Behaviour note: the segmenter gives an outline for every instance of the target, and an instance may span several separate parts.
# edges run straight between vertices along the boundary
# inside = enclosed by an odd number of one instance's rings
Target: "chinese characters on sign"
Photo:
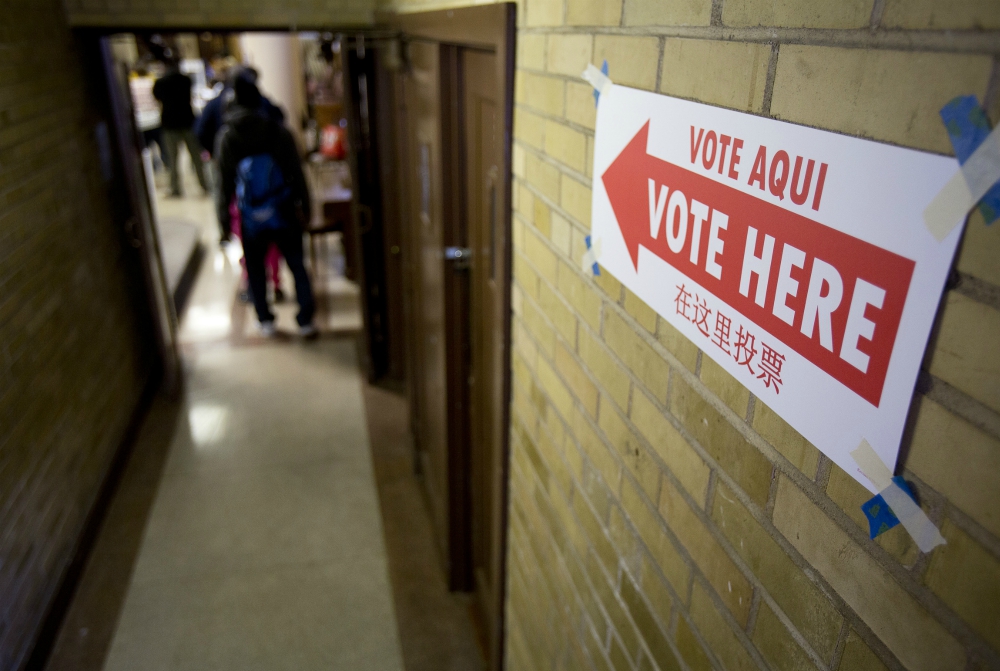
[[[715,310],[714,331],[710,331],[708,322],[713,311],[707,304],[707,299],[699,298],[697,294],[693,297],[682,283],[674,300],[677,315],[691,322],[703,336],[707,338],[727,356],[731,356],[738,365],[746,367],[751,374],[762,380],[765,388],[772,389],[777,394],[782,383],[781,376],[781,369],[786,357],[766,343],[762,341],[759,361],[754,361],[758,353],[755,344],[757,339],[755,335],[740,325],[732,341],[730,334],[732,320],[719,309]]]

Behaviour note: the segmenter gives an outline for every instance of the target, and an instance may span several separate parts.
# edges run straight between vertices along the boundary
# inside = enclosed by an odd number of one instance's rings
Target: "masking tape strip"
[[[991,132],[991,125],[988,117],[975,95],[957,96],[943,106],[939,113],[947,132],[955,154],[960,164],[964,164]],[[1000,183],[993,186],[979,202],[977,208],[988,226],[1000,218]]]
[[[610,78],[592,64],[588,64],[586,70],[582,73],[582,77],[592,85],[594,89],[601,93],[607,92],[613,84]]]
[[[880,494],[923,553],[930,552],[934,547],[947,543],[939,531],[922,510],[910,497],[906,492],[892,481],[892,474],[866,440],[862,439],[860,446],[850,453],[863,474],[880,490]]]
[[[599,239],[591,243],[591,236],[586,236],[585,241],[588,249],[583,258],[581,266],[584,272],[591,272],[595,275],[600,275],[600,271],[598,263],[601,253],[601,242]]]
[[[968,213],[1000,179],[1000,126],[997,127],[986,138],[965,162],[960,169],[946,184],[924,211],[925,224],[938,241],[942,241],[965,217]]]

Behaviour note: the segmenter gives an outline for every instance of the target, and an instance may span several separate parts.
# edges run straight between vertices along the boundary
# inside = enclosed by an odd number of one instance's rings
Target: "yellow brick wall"
[[[287,29],[368,25],[372,23],[375,0],[267,0],[263,2],[251,0],[63,0],[70,26],[89,26],[135,28],[145,27],[156,28],[268,28]]]
[[[992,55],[1000,52],[1000,3],[983,0],[843,0],[522,0],[519,4],[515,125],[512,450],[509,545],[508,669],[570,669],[963,669],[1000,668],[1000,346],[1000,223],[988,228],[974,215],[957,262],[957,286],[947,292],[899,466],[949,543],[923,556],[900,526],[872,542],[859,506],[871,495],[605,272],[596,278],[580,270],[589,223],[595,114],[591,88],[578,77],[586,65],[607,60],[614,82],[827,129],[936,152],[951,153],[937,110],[956,94],[1000,95],[1000,72]],[[413,12],[469,3],[402,1],[387,8]]]
[[[100,121],[58,0],[4,0],[0,5],[0,602],[3,612],[0,627],[0,669],[21,669],[77,545],[83,527],[148,378],[153,344],[151,332],[145,342],[137,307],[145,304],[135,256],[111,218],[107,186],[102,180],[95,129]]]

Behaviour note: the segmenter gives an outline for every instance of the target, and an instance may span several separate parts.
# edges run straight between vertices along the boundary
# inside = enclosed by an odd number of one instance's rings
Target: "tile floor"
[[[256,334],[252,309],[235,300],[241,267],[220,250],[211,199],[194,196],[177,200],[158,199],[159,214],[197,223],[207,253],[183,314],[179,336],[185,368],[185,392],[179,402],[157,397],[141,427],[47,661],[46,671],[344,669],[406,671],[479,671],[483,666],[466,595],[448,593],[412,461],[406,398],[365,383],[357,363],[357,331],[361,325],[357,287],[340,277],[336,249],[317,275],[319,341],[305,342],[291,336],[266,341]],[[293,326],[294,302],[278,306],[279,325]]]

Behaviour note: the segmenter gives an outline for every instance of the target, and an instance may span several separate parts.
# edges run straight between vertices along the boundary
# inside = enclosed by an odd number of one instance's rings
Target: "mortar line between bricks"
[[[615,581],[615,585],[611,590],[612,594],[615,598],[618,605],[622,610],[637,633],[637,637],[641,642],[645,643],[640,630],[636,625],[628,608],[621,599],[620,594],[620,590],[617,586],[617,581]],[[592,585],[588,585],[592,592],[594,592],[595,599],[594,599],[604,613],[609,625],[609,635],[619,634],[613,624],[612,618],[609,615],[606,608],[603,603],[594,591]],[[618,562],[617,566],[622,567],[622,558],[618,552],[618,549],[611,540],[608,530],[602,524],[601,529],[602,533],[604,533],[611,546],[615,551]],[[599,558],[596,564],[604,579],[608,578],[603,562],[601,562]],[[569,506],[569,514],[573,515],[573,519],[577,524],[578,528],[583,528],[582,523],[581,525],[575,511]],[[574,482],[576,489],[583,490],[582,483],[576,482],[575,477],[570,469],[567,471]],[[594,553],[596,556],[596,551],[588,538],[587,549],[588,551]],[[555,544],[554,547],[558,555],[565,561],[566,560],[559,548],[558,544]],[[592,505],[588,498],[584,495],[586,504],[591,510],[593,514],[595,512]],[[582,571],[589,584],[590,580],[590,576],[588,571],[584,570]],[[551,496],[547,490],[543,485],[542,488],[547,496],[551,498]],[[539,422],[540,428],[547,431],[542,422]],[[598,515],[594,514],[595,518],[600,521],[601,519]],[[537,487],[542,486],[537,481],[534,486]],[[577,557],[578,563],[583,564],[583,561]],[[540,457],[544,460],[546,458],[539,452]],[[585,459],[587,459],[585,452],[581,456]],[[537,475],[532,475],[533,480],[537,478]],[[627,515],[622,517],[627,520]],[[568,536],[564,529],[564,535]],[[629,658],[633,657],[630,653]],[[551,537],[550,540],[555,541]],[[645,647],[649,647],[647,643]],[[620,640],[620,633],[618,637]]]
[[[580,183],[590,189],[592,188],[592,177],[588,177],[583,173],[579,172],[568,166],[560,162],[543,151],[536,148],[530,145],[525,145],[524,150],[533,154],[543,162],[558,168],[560,172]]]
[[[657,464],[664,477],[668,477],[705,527],[731,560],[755,589],[756,594],[766,594],[766,601],[776,615],[789,630],[792,636],[807,655],[822,667],[826,665],[787,617],[764,586],[727,539],[717,528],[706,510],[698,508],[695,502],[655,451],[649,446],[642,433],[635,433],[650,456]],[[682,434],[685,439],[707,463],[715,477],[723,477],[735,494],[742,491],[739,487],[712,458],[705,454],[700,454],[704,451],[689,435],[684,427],[675,425],[676,419],[668,413],[667,418]],[[648,496],[625,465],[616,449],[608,445],[601,429],[588,417],[584,415],[617,463],[622,477],[627,477],[644,500],[648,500]],[[686,558],[689,568],[700,573],[700,569],[687,552],[685,547],[673,533],[660,514],[656,505],[650,501],[646,506],[653,510],[654,517],[658,522],[662,521],[661,530],[666,529],[669,533],[668,537],[677,550]],[[636,538],[646,547],[644,541],[635,533]],[[632,522],[626,514],[625,518],[631,526]],[[816,585],[825,592],[824,585]],[[631,426],[631,421],[625,417],[626,422]],[[654,554],[646,548],[649,556]],[[778,532],[774,531],[768,532],[772,535]],[[574,401],[578,401],[574,394]],[[842,605],[850,610],[849,606]]]
[[[841,663],[848,636],[850,631],[849,621],[845,619],[841,627],[836,644],[835,644],[829,668],[834,669],[838,669]],[[844,671],[851,671],[846,669]]]
[[[1000,414],[972,397],[941,379],[928,373],[927,377],[931,382],[930,387],[923,392],[923,396],[937,403],[970,424],[995,438],[1000,438]]]
[[[751,444],[758,449],[806,494],[808,498],[832,520],[916,601],[932,612],[946,629],[967,647],[976,642],[982,643],[980,637],[929,590],[923,586],[886,551],[868,538],[858,526],[810,480],[764,440],[735,421],[738,417],[713,394],[657,342],[653,342],[621,306],[604,301],[608,305],[615,305],[614,309],[619,316],[627,321],[636,333],[675,368],[692,388],[727,419]],[[812,567],[757,509],[755,505],[737,485],[734,492],[755,518],[767,528],[772,535],[776,534],[785,543],[779,543],[799,566],[813,571]],[[720,466],[719,473],[731,488],[735,485]],[[645,387],[623,363],[623,367],[633,378],[633,382]],[[663,410],[657,402],[653,404],[666,416],[672,418],[672,414]],[[537,235],[548,247],[552,244],[543,236]],[[828,584],[825,589],[828,594],[837,594]],[[701,456],[710,464],[715,462],[705,454]],[[685,440],[693,443],[684,429]]]
[[[850,29],[702,26],[644,26],[624,27],[602,26],[525,26],[518,31],[525,34],[579,34],[582,30],[594,35],[681,38],[752,43],[766,43],[775,42],[808,46],[866,49],[991,54],[1000,53],[1000,31],[967,29],[955,30],[928,30],[880,29],[874,32],[868,27]]]

